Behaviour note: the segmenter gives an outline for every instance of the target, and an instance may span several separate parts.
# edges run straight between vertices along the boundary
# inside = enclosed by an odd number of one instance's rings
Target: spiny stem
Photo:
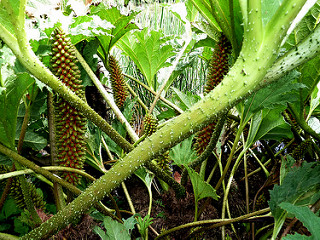
[[[208,158],[208,157],[212,152],[216,145],[219,138],[220,134],[225,122],[226,118],[226,114],[221,114],[221,116],[218,121],[213,133],[210,139],[210,141],[208,145],[202,154],[198,157],[191,163],[188,165],[190,168],[194,168],[200,164],[206,159]],[[185,186],[185,185],[187,181],[187,171],[188,170],[184,169],[181,176],[181,185]]]
[[[57,165],[57,161],[56,142],[55,119],[54,115],[53,98],[53,94],[52,92],[48,92],[47,104],[48,114],[48,121],[49,135],[50,147],[51,165]],[[57,209],[57,210],[61,210],[62,209],[66,206],[66,203],[63,194],[63,190],[61,185],[55,182],[53,184],[54,190],[53,188],[54,197]]]

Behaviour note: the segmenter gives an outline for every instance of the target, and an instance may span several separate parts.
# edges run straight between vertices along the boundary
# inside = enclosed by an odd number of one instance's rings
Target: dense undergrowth
[[[319,239],[320,179],[319,155],[320,125],[319,65],[320,35],[319,29],[320,1],[309,1],[300,21],[294,20],[306,1],[230,1],[190,0],[183,2],[90,2],[61,1],[53,5],[41,0],[27,1],[1,0],[0,5],[0,146],[0,239],[122,239]],[[289,28],[293,22],[297,24],[294,29]]]

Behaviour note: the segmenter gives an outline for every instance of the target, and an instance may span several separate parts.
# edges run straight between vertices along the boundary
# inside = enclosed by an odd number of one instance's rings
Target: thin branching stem
[[[136,78],[132,76],[126,74],[122,74],[126,77],[134,81],[140,85],[151,93],[155,96],[158,94],[151,88],[145,84],[140,81]],[[171,107],[176,111],[181,114],[182,112],[183,114],[183,110],[176,105],[169,101],[165,98],[161,96],[159,96],[159,99]]]
[[[185,228],[196,227],[210,225],[209,227],[205,227],[201,229],[193,231],[192,234],[194,234],[205,231],[205,230],[214,228],[245,220],[254,217],[264,214],[270,211],[270,208],[266,208],[258,211],[243,215],[242,216],[231,219],[216,219],[199,221],[185,224],[165,231],[155,238],[155,240],[157,240],[161,239],[169,234],[173,233],[173,232],[181,230]]]

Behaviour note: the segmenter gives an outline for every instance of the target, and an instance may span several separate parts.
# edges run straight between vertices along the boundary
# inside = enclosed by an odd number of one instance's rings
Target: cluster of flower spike
[[[111,84],[113,91],[113,95],[117,106],[120,108],[122,107],[128,95],[128,92],[126,84],[123,76],[122,71],[116,59],[111,54],[109,57],[109,68]]]
[[[144,120],[144,134],[147,136],[149,136],[156,132],[158,124],[157,120],[154,116],[150,114],[146,114]],[[155,159],[159,167],[164,170],[168,172],[170,171],[169,162],[170,164],[169,151],[168,151],[160,155]]]
[[[82,169],[85,155],[85,144],[84,137],[86,130],[86,119],[81,113],[61,97],[57,96],[57,99],[55,103],[55,114],[56,136],[56,142],[57,156],[60,166],[70,167],[78,169]],[[51,60],[53,73],[68,87],[81,98],[84,99],[84,91],[80,77],[80,71],[77,66],[75,54],[70,40],[61,29],[55,29],[53,36],[53,49],[52,47],[53,56]],[[78,174],[69,172],[64,172],[62,177],[69,182],[75,185],[79,183],[80,177]]]
[[[209,72],[208,72],[206,84],[204,89],[204,93],[207,94],[217,86],[222,80],[225,75],[229,69],[229,64],[228,62],[231,51],[231,45],[227,38],[222,34],[221,34],[220,38],[216,45],[212,58],[209,64]],[[215,121],[207,126],[197,133],[196,137],[196,141],[194,147],[199,156],[206,148],[210,141],[213,131],[215,127]]]
[[[10,189],[10,195],[15,201],[19,208],[24,209],[28,208],[27,207],[21,187],[21,184],[19,178],[13,176]],[[30,182],[27,182],[27,186],[30,194],[31,199],[36,209],[44,209],[46,204],[42,196],[36,191],[36,187]],[[8,166],[4,165],[0,165],[0,174],[2,174],[10,172],[10,170]],[[4,190],[5,182],[7,182],[3,180],[1,181],[0,182],[0,187]]]
[[[154,115],[146,114],[144,120],[144,134],[148,136],[152,135],[157,129],[157,124],[158,126],[157,120],[152,116]]]

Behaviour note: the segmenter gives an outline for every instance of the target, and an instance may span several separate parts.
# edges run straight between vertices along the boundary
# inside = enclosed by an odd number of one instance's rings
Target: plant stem
[[[125,82],[128,89],[130,93],[133,97],[137,99],[138,102],[145,111],[146,113],[148,110],[148,108],[147,107],[139,97],[133,90],[130,85],[126,82]]]
[[[19,240],[19,237],[9,234],[4,233],[0,233],[0,239],[3,240]]]
[[[53,101],[53,94],[52,92],[48,92],[47,104],[48,116],[49,139],[50,143],[50,147],[51,165],[57,165],[57,161],[56,142],[55,119]],[[53,193],[56,205],[56,207],[58,211],[62,209],[66,206],[66,203],[64,198],[62,186],[59,184],[55,182],[53,182]]]
[[[134,139],[135,132],[122,113],[116,104],[103,86],[99,79],[96,76],[77,49],[75,47],[75,54],[77,58],[97,88],[101,94],[113,111],[117,117],[120,122],[124,125],[131,138]]]
[[[244,164],[245,180],[245,187],[246,203],[246,212],[248,215],[249,211],[249,188],[248,177],[247,162],[247,157],[245,153],[244,156]]]
[[[236,222],[242,221],[254,216],[260,215],[266,213],[270,211],[270,208],[266,208],[258,211],[254,212],[231,219],[218,219],[206,220],[188,223],[165,231],[155,238],[155,240],[161,239],[162,238],[171,233],[185,228],[196,227],[204,225],[212,225],[209,227],[205,227],[201,229],[197,230],[196,229],[193,233],[205,231],[206,229],[210,229],[230,224]]]
[[[158,94],[155,91],[148,86],[137,79],[129,75],[125,74],[122,74],[126,77],[134,81],[143,87],[151,93],[156,96]],[[171,107],[179,113],[183,113],[183,110],[181,109],[177,106],[163,97],[161,96],[159,96],[159,99]]]
[[[162,82],[162,85],[156,95],[152,104],[149,109],[149,114],[152,114],[154,108],[162,92],[166,86],[169,79],[172,73],[176,67],[179,62],[180,59],[184,53],[191,40],[191,36],[192,32],[191,30],[191,26],[189,22],[186,22],[185,27],[187,36],[185,40],[184,45],[180,50],[172,64],[172,66],[168,67],[168,71],[166,71],[165,75]]]
[[[0,213],[2,209],[5,201],[7,197],[10,192],[11,182],[12,184],[12,178],[10,177],[6,182],[6,184],[3,190],[0,201]],[[15,171],[15,164],[13,163],[12,167],[11,172],[14,171]]]
[[[32,201],[28,185],[25,177],[21,175],[20,174],[19,179],[24,199],[27,209],[31,215],[33,221],[35,225],[39,225],[43,222],[36,211],[33,201]],[[30,104],[26,104],[26,109],[20,133],[17,148],[18,155],[19,154],[21,153],[23,144],[27,129],[30,117],[30,115],[31,101]],[[16,161],[15,165],[18,170],[22,170],[22,166],[17,162]]]
[[[250,152],[254,157],[263,170],[266,175],[266,177],[268,177],[270,173],[269,172],[263,164],[252,150],[253,149],[249,148],[248,149]]]
[[[221,177],[220,178],[218,182],[215,187],[215,190],[218,190],[221,185],[222,181],[223,181],[226,174],[229,168],[233,158],[235,152],[237,148],[237,143],[239,142],[241,134],[245,126],[245,124],[240,124],[239,128],[236,135],[234,142],[225,167]]]
[[[68,167],[56,166],[46,166],[40,168],[49,171],[63,171],[74,172],[78,174],[83,176],[92,181],[95,181],[96,179],[84,171],[82,170]],[[23,169],[25,170],[13,171],[9,173],[3,174],[0,175],[0,180],[13,177],[22,175],[35,173],[37,171],[34,171],[30,169]]]
[[[315,132],[305,121],[303,116],[300,116],[303,114],[299,114],[296,110],[295,107],[291,104],[289,104],[289,107],[291,112],[296,120],[298,124],[305,132],[309,134],[313,137],[319,141],[320,141],[320,135]]]

